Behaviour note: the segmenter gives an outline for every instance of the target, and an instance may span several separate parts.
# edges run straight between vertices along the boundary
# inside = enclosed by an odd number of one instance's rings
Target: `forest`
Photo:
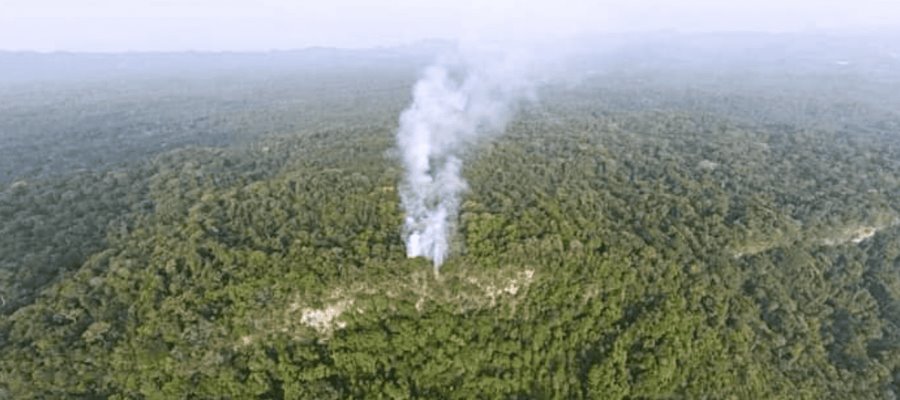
[[[315,65],[270,70],[244,65],[207,75],[119,77],[78,82],[2,83],[0,96],[0,398],[145,399],[513,398],[610,399],[894,399],[900,396],[900,91],[900,75],[806,60],[809,64],[725,71],[709,65],[630,64],[584,59],[563,81],[539,86],[537,100],[523,104],[504,134],[472,147],[463,173],[468,181],[451,256],[437,274],[426,259],[407,259],[401,234],[403,216],[396,188],[402,174],[395,143],[399,113],[409,104],[421,57],[378,58],[368,53],[325,69],[319,54]]]

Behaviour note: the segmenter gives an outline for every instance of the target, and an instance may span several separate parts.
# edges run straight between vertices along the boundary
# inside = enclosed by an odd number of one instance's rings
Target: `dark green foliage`
[[[900,140],[875,128],[853,131],[852,125],[876,126],[862,107],[849,123],[797,113],[793,119],[770,125],[763,117],[748,119],[744,102],[730,108],[676,91],[662,93],[668,106],[640,112],[609,92],[631,90],[597,79],[573,93],[546,92],[543,106],[528,105],[505,136],[474,148],[465,172],[471,188],[462,207],[456,253],[436,276],[424,260],[406,260],[400,233],[402,215],[395,187],[402,173],[392,152],[396,115],[407,99],[386,82],[374,86],[372,99],[333,129],[334,115],[305,116],[303,126],[221,147],[185,147],[103,171],[88,171],[6,187],[0,196],[5,306],[0,326],[0,397],[29,398],[628,398],[763,398],[808,399],[885,398],[900,392],[900,201]],[[872,237],[856,242],[865,226],[876,229]],[[810,104],[827,108],[831,102],[807,98]],[[877,114],[892,124],[899,122],[895,114]],[[23,279],[38,280],[23,290]]]

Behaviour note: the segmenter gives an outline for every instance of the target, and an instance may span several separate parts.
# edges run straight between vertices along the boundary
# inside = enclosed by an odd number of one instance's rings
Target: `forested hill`
[[[897,398],[900,386],[900,113],[882,105],[899,94],[853,70],[827,71],[823,75],[755,73],[711,76],[694,70],[583,70],[576,79],[539,88],[539,101],[525,104],[505,135],[472,148],[464,173],[470,188],[463,201],[454,254],[436,276],[427,260],[406,258],[400,233],[403,220],[395,187],[402,174],[394,145],[398,114],[407,106],[415,73],[406,67],[335,68],[316,77],[280,72],[163,84],[153,79],[32,91],[19,102],[0,101],[3,175],[0,186],[0,398],[619,398],[767,398],[800,399]]]

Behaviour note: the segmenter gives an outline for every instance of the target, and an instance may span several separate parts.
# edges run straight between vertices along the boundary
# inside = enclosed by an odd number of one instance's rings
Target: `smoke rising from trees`
[[[401,184],[401,201],[406,214],[404,232],[408,257],[424,257],[432,260],[436,270],[445,261],[450,250],[461,198],[468,188],[462,174],[465,151],[480,138],[503,132],[519,101],[529,96],[530,81],[527,76],[529,62],[526,51],[479,46],[461,50],[450,56],[444,57],[426,70],[414,88],[413,103],[401,116],[397,140],[405,170],[404,180]]]

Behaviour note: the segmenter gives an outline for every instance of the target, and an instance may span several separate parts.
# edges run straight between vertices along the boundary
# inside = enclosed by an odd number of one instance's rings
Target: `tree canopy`
[[[473,147],[464,173],[471,187],[463,202],[453,255],[436,276],[426,260],[406,258],[400,235],[402,219],[396,188],[401,172],[393,148],[397,114],[408,101],[409,76],[389,71],[363,77],[348,72],[363,89],[349,90],[336,79],[320,87],[282,75],[295,92],[266,80],[213,84],[256,111],[239,113],[222,104],[188,111],[164,101],[140,114],[89,130],[110,137],[150,120],[174,137],[209,125],[211,136],[170,149],[122,148],[105,141],[111,162],[82,170],[67,168],[43,172],[10,166],[0,193],[0,310],[0,397],[25,398],[619,398],[768,398],[801,399],[893,398],[900,393],[900,251],[900,115],[865,102],[849,108],[841,101],[804,93],[773,95],[724,85],[688,90],[660,87],[653,93],[619,78],[596,77],[575,88],[544,88],[540,103],[525,105],[504,136]],[[132,110],[129,100],[97,95],[112,110]],[[185,123],[185,113],[217,121]]]

